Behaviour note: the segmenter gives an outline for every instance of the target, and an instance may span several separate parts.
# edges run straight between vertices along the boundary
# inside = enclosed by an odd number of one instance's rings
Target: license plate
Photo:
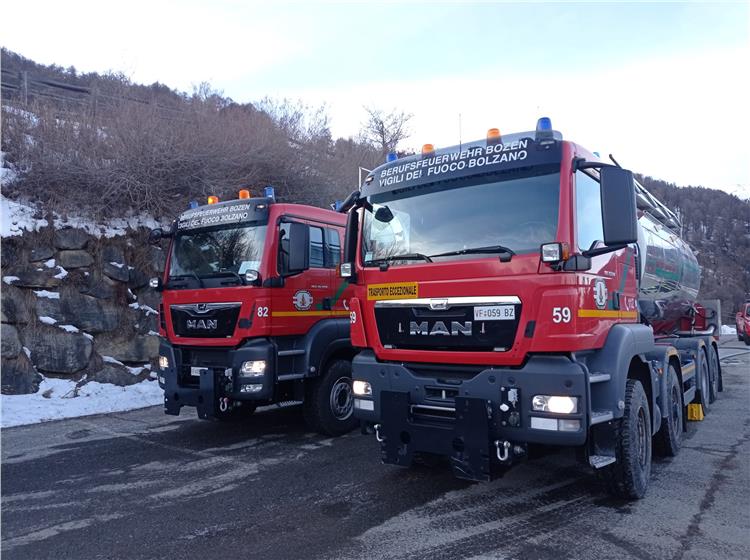
[[[191,376],[200,377],[201,372],[207,368],[196,367],[192,367],[191,366],[190,371]]]
[[[499,305],[497,306],[480,306],[474,307],[474,321],[480,321],[515,320],[515,307],[512,305]]]

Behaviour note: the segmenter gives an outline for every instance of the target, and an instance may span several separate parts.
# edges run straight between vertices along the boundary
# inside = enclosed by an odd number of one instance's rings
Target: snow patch
[[[81,334],[88,339],[90,340],[94,340],[94,336],[88,333],[84,332]]]
[[[54,258],[51,258],[44,263],[47,268],[55,268],[56,264],[56,262]]]
[[[155,315],[159,313],[148,305],[139,304],[138,302],[129,304],[129,307],[135,309],[139,309],[143,311],[148,315],[153,314]]]
[[[7,284],[11,284],[16,281],[20,281],[20,277],[14,276],[5,276],[3,277],[3,281]]]
[[[58,265],[57,268],[61,271],[57,274],[53,277],[57,279],[62,279],[66,277],[68,273],[63,267]],[[88,275],[88,272],[84,274]]]
[[[47,316],[39,316],[39,321],[45,324],[52,325],[56,324],[57,320],[51,317]]]
[[[80,387],[76,394],[76,384],[73,380],[46,378],[41,382],[38,393],[27,395],[2,395],[2,412],[1,427],[5,428],[54,420],[98,414],[119,412],[163,404],[163,392],[155,381],[145,381],[124,387],[104,383],[90,382]]]
[[[53,292],[45,290],[35,290],[34,293],[39,297],[41,297],[51,299],[60,299],[60,294],[57,292]]]
[[[66,324],[64,325],[58,325],[58,327],[67,332],[72,333],[79,333],[80,331],[78,328],[73,325]]]
[[[116,359],[110,356],[102,356],[103,361],[108,363],[112,363],[118,365],[124,365],[123,363]]]
[[[727,325],[722,325],[721,328],[720,334],[723,335],[735,335],[737,334],[736,327]]]
[[[39,219],[34,217],[38,211],[36,207],[11,200],[1,195],[0,196],[0,237],[8,237],[22,235],[24,231],[38,231],[40,228],[48,226],[48,221],[44,219]]]
[[[125,266],[123,263],[113,262],[115,261],[111,261],[108,263],[120,269],[121,269]]]

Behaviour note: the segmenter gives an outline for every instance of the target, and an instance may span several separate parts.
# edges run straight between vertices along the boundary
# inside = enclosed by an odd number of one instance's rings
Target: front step
[[[599,455],[589,455],[589,465],[595,469],[600,469],[615,462],[616,458],[611,456]]]
[[[610,421],[614,418],[613,411],[601,411],[603,410],[597,411],[596,410],[591,412],[591,416],[590,425],[594,425]]]
[[[591,384],[609,381],[611,379],[611,375],[607,373],[589,373],[589,381]]]

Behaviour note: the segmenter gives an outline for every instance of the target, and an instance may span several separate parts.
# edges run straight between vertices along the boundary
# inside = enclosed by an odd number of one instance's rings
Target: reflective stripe
[[[637,319],[638,314],[637,311],[604,310],[592,309],[578,309],[578,317],[595,318],[611,318],[618,319],[616,318],[629,319]]]
[[[272,317],[279,317],[302,316],[349,316],[350,312],[345,310],[336,310],[334,311],[277,311],[271,312]]]

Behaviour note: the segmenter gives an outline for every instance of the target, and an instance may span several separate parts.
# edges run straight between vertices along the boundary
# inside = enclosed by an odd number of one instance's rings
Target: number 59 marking
[[[560,323],[570,323],[571,319],[571,311],[569,307],[554,307],[552,311],[552,317],[553,323],[559,324]]]

